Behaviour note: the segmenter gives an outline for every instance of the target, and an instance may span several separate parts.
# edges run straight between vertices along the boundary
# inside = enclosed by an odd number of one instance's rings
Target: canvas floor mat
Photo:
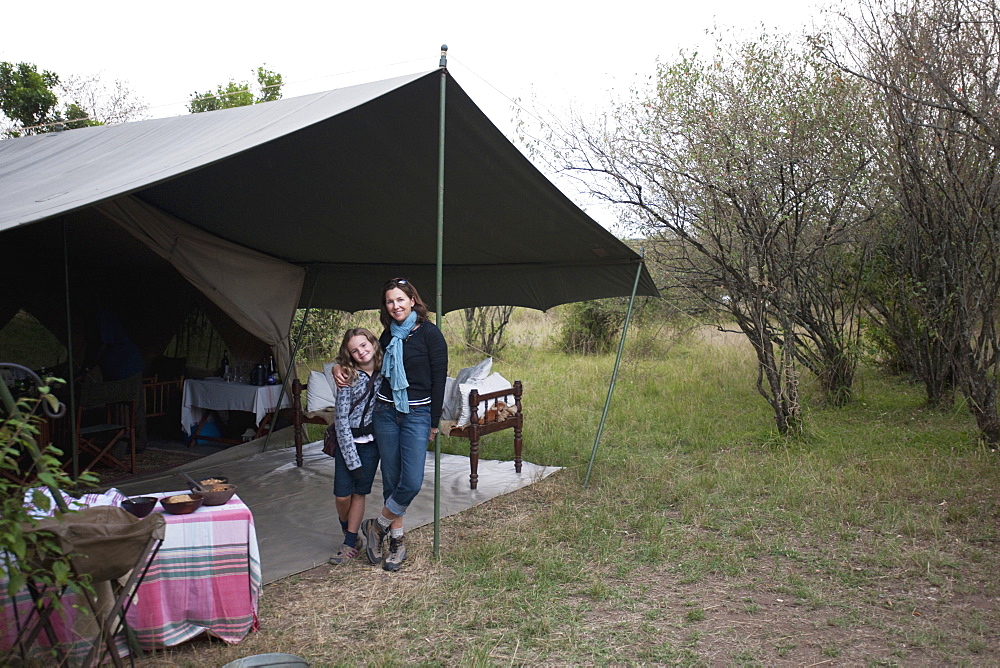
[[[198,480],[200,474],[225,475],[237,488],[237,494],[252,510],[259,545],[263,580],[266,584],[324,563],[343,541],[333,498],[334,460],[321,452],[321,441],[303,446],[304,466],[295,467],[293,450],[285,447],[235,459],[235,448],[199,460],[183,468]],[[465,456],[442,454],[440,517],[447,517],[542,479],[559,469],[524,462],[521,474],[515,473],[512,461],[480,460],[478,490],[469,489],[469,459]],[[433,522],[434,482],[434,453],[428,451],[423,488],[408,510],[405,523],[408,530]],[[130,496],[183,489],[184,483],[172,473],[124,483],[117,487]],[[382,506],[381,475],[376,474],[372,492],[369,496],[365,517],[373,517]]]

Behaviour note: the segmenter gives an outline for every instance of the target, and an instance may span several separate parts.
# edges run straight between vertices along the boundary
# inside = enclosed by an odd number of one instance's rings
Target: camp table
[[[254,413],[259,436],[266,427],[271,416],[276,408],[282,385],[266,385],[260,386],[234,382],[227,382],[219,378],[208,378],[201,380],[187,379],[184,383],[181,416],[182,427],[185,433],[190,434],[192,443],[202,440],[209,440],[233,443],[234,441],[200,434],[211,411],[239,410]],[[289,407],[293,404],[287,390],[282,400],[282,407]]]
[[[189,515],[164,515],[167,522],[165,539],[140,586],[135,600],[127,614],[127,620],[144,650],[176,645],[206,632],[228,643],[237,643],[258,626],[258,599],[261,588],[261,573],[257,541],[252,513],[237,495],[221,506],[203,506]],[[17,633],[12,603],[6,592],[7,576],[0,572],[0,648],[9,649]],[[54,624],[60,640],[70,640],[76,614],[72,606],[71,594],[63,598],[68,615]],[[20,618],[24,619],[32,599],[26,588],[15,596]],[[189,490],[148,494],[161,497],[190,492]],[[65,648],[73,656],[73,643]]]

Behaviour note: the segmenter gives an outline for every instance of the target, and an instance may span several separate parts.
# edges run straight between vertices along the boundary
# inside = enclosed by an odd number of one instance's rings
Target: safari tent
[[[656,295],[656,289],[639,256],[570,201],[510,143],[443,68],[427,72],[252,106],[0,141],[0,274],[5,288],[0,304],[0,327],[24,307],[65,343],[99,300],[113,308],[147,357],[161,352],[192,302],[203,301],[228,346],[238,355],[241,347],[270,346],[283,366],[289,357],[293,309],[308,306],[352,311],[376,307],[379,286],[389,277],[405,276],[417,283],[434,309],[440,111],[444,99],[443,311],[478,305],[504,304],[546,309],[559,303],[629,294],[638,275],[638,295]]]

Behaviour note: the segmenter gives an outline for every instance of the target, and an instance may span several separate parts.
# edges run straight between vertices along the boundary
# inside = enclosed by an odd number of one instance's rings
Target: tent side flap
[[[134,197],[125,197],[98,204],[97,208],[169,262],[183,276],[212,302],[247,331],[271,346],[282,368],[286,368],[290,361],[290,328],[305,276],[304,269],[220,239],[174,218]]]

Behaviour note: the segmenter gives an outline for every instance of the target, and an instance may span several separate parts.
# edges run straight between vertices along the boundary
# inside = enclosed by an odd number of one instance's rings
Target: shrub
[[[0,492],[0,544],[4,545],[0,563],[9,577],[8,594],[11,598],[29,581],[57,591],[65,587],[78,592],[89,587],[89,575],[82,580],[70,569],[70,557],[62,553],[61,547],[51,533],[31,530],[39,524],[23,503],[26,493],[33,489],[31,503],[43,511],[51,510],[49,497],[42,492],[43,485],[61,502],[61,490],[96,482],[97,478],[87,473],[75,481],[61,469],[58,457],[61,452],[48,443],[39,445],[36,441],[40,422],[38,411],[43,407],[51,416],[59,413],[53,408],[59,405],[49,391],[48,382],[58,379],[46,379],[45,384],[34,374],[23,367],[17,367],[29,374],[37,387],[35,396],[14,398],[4,382],[0,381]],[[0,664],[5,657],[0,652]]]
[[[564,314],[557,340],[558,348],[567,353],[590,354],[600,354],[609,352],[615,347],[623,324],[627,308],[627,300],[615,299],[605,299],[573,303],[564,307]]]

